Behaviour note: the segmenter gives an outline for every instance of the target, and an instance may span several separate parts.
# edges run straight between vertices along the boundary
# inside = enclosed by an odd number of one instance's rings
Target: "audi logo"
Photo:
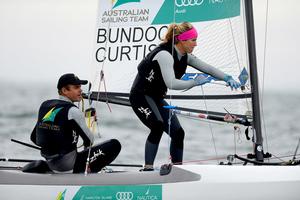
[[[182,7],[193,6],[197,6],[201,5],[204,1],[205,0],[175,0],[175,3],[177,7]]]
[[[119,200],[132,200],[133,198],[133,193],[131,192],[117,192],[116,195],[116,199]]]

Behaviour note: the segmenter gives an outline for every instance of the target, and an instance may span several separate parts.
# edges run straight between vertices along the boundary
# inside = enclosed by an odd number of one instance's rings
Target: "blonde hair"
[[[176,44],[178,43],[178,39],[177,41],[176,36],[180,35],[180,34],[193,28],[192,24],[188,22],[184,22],[180,24],[178,24],[174,23],[169,25],[167,32],[165,35],[164,39],[163,40],[162,39],[163,43],[168,43],[173,41],[173,36],[174,38],[174,43]]]

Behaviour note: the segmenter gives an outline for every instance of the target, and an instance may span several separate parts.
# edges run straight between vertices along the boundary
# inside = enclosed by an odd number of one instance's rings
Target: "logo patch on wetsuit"
[[[104,152],[100,149],[94,152],[92,157],[90,159],[90,163],[91,163],[97,159],[97,157],[102,156],[100,155],[105,155],[105,153],[102,153]]]
[[[146,115],[146,119],[148,119],[149,115],[152,113],[149,108],[145,108],[141,107],[137,109],[140,111],[140,112],[145,114]]]
[[[78,137],[75,131],[73,130],[72,136],[73,134],[73,140],[72,144],[77,144],[78,140]]]
[[[54,122],[55,118],[57,114],[63,107],[55,109],[55,107],[54,107],[46,113],[42,120],[42,122],[51,121],[49,122]]]
[[[154,73],[153,69],[152,69],[149,74],[148,77],[145,78],[150,82],[152,82],[152,81],[154,78]]]

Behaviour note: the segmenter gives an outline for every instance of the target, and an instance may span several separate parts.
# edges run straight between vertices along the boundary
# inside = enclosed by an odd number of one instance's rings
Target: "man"
[[[89,170],[92,172],[97,172],[110,163],[115,159],[121,150],[121,146],[118,140],[114,139],[109,140],[97,145],[93,146],[94,137],[86,125],[83,113],[72,103],[81,101],[82,98],[81,93],[82,93],[81,86],[87,84],[88,80],[81,80],[72,73],[68,73],[61,76],[57,83],[57,87],[59,95],[59,99],[47,100],[41,104],[39,111],[37,123],[31,135],[31,140],[37,145],[41,147],[41,155],[45,158],[49,168],[54,172],[59,173],[64,173],[68,172],[79,173],[84,172],[86,168],[87,158],[89,162]],[[79,135],[82,138],[85,149],[81,152],[77,152],[77,144]]]

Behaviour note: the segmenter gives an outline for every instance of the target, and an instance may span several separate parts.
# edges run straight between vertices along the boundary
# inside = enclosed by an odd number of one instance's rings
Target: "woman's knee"
[[[154,144],[158,144],[159,143],[163,133],[163,122],[161,121],[155,121],[155,122],[151,124],[151,128],[149,129],[151,129],[150,133],[148,137],[148,141],[149,141]]]
[[[185,135],[185,133],[183,129],[181,128],[178,129],[178,130],[173,133],[171,137],[172,139],[173,144],[178,148],[183,148],[183,143]]]

